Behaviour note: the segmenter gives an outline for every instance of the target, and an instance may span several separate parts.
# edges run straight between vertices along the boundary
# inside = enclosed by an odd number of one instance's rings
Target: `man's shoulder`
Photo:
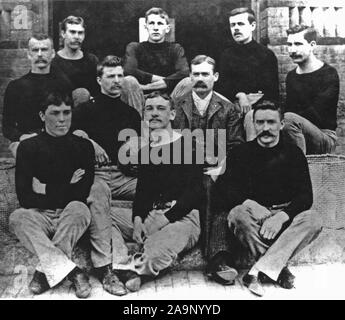
[[[91,142],[87,139],[77,136],[71,133],[69,133],[68,138],[70,142],[81,150],[87,151],[88,152],[91,150],[93,150],[93,146]]]

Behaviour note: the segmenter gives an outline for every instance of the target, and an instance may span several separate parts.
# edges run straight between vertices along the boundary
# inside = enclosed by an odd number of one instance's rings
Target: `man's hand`
[[[171,208],[166,208],[168,209],[160,210],[152,210],[146,219],[145,218],[144,224],[147,231],[147,235],[150,235],[155,233],[170,223],[168,219],[166,217],[164,213],[168,211]]]
[[[145,240],[147,233],[147,231],[143,222],[142,221],[141,217],[137,216],[136,216],[134,220],[134,224],[133,239],[139,244],[143,244]]]
[[[250,102],[246,94],[242,92],[241,92],[236,95],[236,98],[238,98],[238,102],[239,112],[243,115],[247,114],[251,109],[252,107]]]
[[[95,157],[96,161],[99,166],[105,165],[109,163],[110,163],[110,161],[109,157],[106,152],[99,144],[94,141],[90,139],[91,143],[92,142],[95,152]]]
[[[32,133],[30,134],[24,134],[20,136],[19,141],[23,141],[29,138],[33,137],[37,135],[37,133]]]
[[[46,184],[41,183],[37,178],[33,177],[32,186],[34,192],[38,194],[42,194],[45,195],[46,193]]]
[[[284,223],[289,220],[289,217],[285,212],[281,211],[270,217],[265,220],[260,230],[260,234],[264,239],[271,240],[275,238],[281,229]]]
[[[85,170],[80,168],[76,170],[73,174],[71,179],[70,184],[74,184],[80,181],[84,175],[85,174]]]
[[[153,75],[152,78],[151,83],[156,82],[162,80],[164,80],[164,77],[157,75]]]
[[[85,131],[81,130],[77,129],[79,130],[76,130],[72,133],[75,135],[81,137],[85,139],[89,139],[89,137],[87,133]]]

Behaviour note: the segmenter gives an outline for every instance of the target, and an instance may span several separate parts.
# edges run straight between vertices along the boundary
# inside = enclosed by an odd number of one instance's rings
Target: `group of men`
[[[189,67],[182,45],[164,40],[170,29],[168,14],[160,8],[151,8],[145,15],[148,41],[128,44],[124,59],[109,55],[100,62],[94,55],[84,52],[81,48],[85,35],[85,23],[81,17],[68,16],[62,23],[63,48],[55,54],[51,38],[44,35],[33,35],[28,42],[28,55],[32,67],[28,74],[9,83],[4,98],[3,135],[11,141],[10,148],[16,160],[16,190],[21,207],[10,216],[10,228],[24,245],[40,259],[29,288],[38,295],[69,277],[79,298],[87,298],[91,292],[88,274],[72,261],[72,251],[80,238],[88,229],[91,246],[91,257],[95,273],[108,293],[120,296],[139,289],[144,277],[152,278],[168,267],[180,253],[194,247],[200,238],[208,264],[206,271],[209,277],[225,285],[233,284],[237,275],[236,260],[239,248],[246,251],[256,261],[241,281],[256,295],[263,296],[265,281],[276,282],[284,288],[292,288],[294,277],[287,267],[288,260],[316,238],[322,227],[310,210],[312,203],[312,188],[305,154],[333,152],[336,144],[336,115],[340,80],[334,68],[316,58],[314,51],[317,33],[310,27],[296,26],[288,30],[287,42],[289,54],[298,67],[288,73],[286,81],[286,100],[284,113],[279,103],[278,62],[272,51],[252,40],[256,22],[253,10],[240,7],[231,11],[229,20],[233,43],[222,55],[218,72],[214,58],[203,55],[193,57]],[[133,209],[111,207],[112,199],[133,200]],[[130,253],[125,241],[137,242],[136,253]]]

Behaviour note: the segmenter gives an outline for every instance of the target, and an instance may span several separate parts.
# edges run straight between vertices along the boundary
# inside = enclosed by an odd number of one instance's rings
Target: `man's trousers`
[[[89,209],[84,203],[77,201],[72,201],[63,209],[51,210],[29,209],[20,208],[14,211],[10,217],[10,229],[27,249],[38,257],[39,263],[37,270],[45,274],[49,285],[53,287],[63,280],[76,266],[71,260],[73,249],[77,242],[87,229],[90,223],[91,217]]]
[[[267,217],[271,215],[271,211],[252,200],[246,200],[243,204],[236,207],[231,210],[229,215],[230,227],[235,236],[244,246],[254,258],[257,262],[255,263],[254,268],[264,273],[272,279],[276,281],[281,271],[287,264],[290,259],[314,240],[318,235],[322,229],[319,219],[309,211],[302,212],[295,217],[290,225],[286,226],[273,240],[267,240],[262,237],[259,232],[263,223],[264,219],[262,219],[263,213]]]
[[[91,188],[90,194],[88,198],[88,203],[90,207],[91,215],[90,231],[91,251],[91,257],[94,267],[101,267],[112,263],[112,250],[111,246],[112,232],[111,207],[111,199],[134,200],[137,179],[132,177],[125,176],[116,166],[95,169],[95,176],[94,183]]]
[[[113,228],[113,269],[131,270],[141,275],[157,276],[160,271],[170,266],[173,261],[177,258],[178,254],[195,246],[199,238],[200,232],[200,227],[199,214],[198,210],[193,210],[187,215],[178,221],[170,223],[151,235],[148,235],[140,251],[132,256],[129,256],[125,240],[129,241],[133,241],[133,233],[134,227],[132,219],[132,210],[126,209],[120,209],[112,212]]]

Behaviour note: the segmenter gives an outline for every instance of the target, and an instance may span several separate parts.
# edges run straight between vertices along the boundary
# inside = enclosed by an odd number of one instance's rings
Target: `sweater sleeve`
[[[34,174],[34,165],[36,157],[35,150],[34,146],[29,139],[24,141],[19,144],[17,151],[16,163],[15,178],[16,191],[17,195],[20,205],[24,208],[40,208],[44,209],[49,207],[49,198],[45,195],[39,194],[34,192],[32,186]]]
[[[86,203],[86,200],[90,192],[91,187],[93,183],[94,177],[94,149],[92,145],[88,140],[80,138],[76,147],[80,147],[78,154],[80,161],[80,168],[86,171],[81,180],[76,183],[72,184],[70,182],[58,184],[47,183],[46,188],[46,194],[48,198],[53,199],[54,203],[57,203],[62,208],[66,206],[69,202],[74,201],[78,201]]]
[[[337,71],[333,68],[329,68],[324,74],[322,78],[322,83],[319,89],[315,94],[313,99],[310,104],[308,108],[299,114],[314,123],[324,123],[323,119],[325,115],[327,115],[329,108],[333,106],[337,106],[339,93],[339,77]]]
[[[293,171],[291,175],[291,187],[294,193],[294,195],[288,207],[284,210],[289,216],[291,221],[297,214],[302,212],[311,208],[313,201],[313,196],[312,187],[308,165],[307,160],[303,153],[300,149],[296,147],[294,152],[292,149],[289,154],[291,161],[291,165]]]
[[[245,142],[245,132],[243,126],[243,121],[239,114],[235,109],[234,105],[232,103],[230,106],[230,110],[227,125],[227,129],[226,131],[227,135],[227,139],[226,143],[227,147],[226,150],[226,154],[229,155],[230,151],[231,150],[236,146],[240,144]]]
[[[185,57],[185,52],[182,46],[176,43],[173,48],[174,59],[175,63],[174,68],[175,66],[175,72],[165,77],[164,81],[166,82],[168,91],[172,91],[179,81],[183,79],[184,78],[189,76],[189,68],[186,56]]]
[[[17,127],[16,122],[17,107],[19,104],[20,90],[16,87],[15,82],[11,81],[8,85],[5,92],[4,97],[3,115],[2,122],[2,129],[4,137],[5,137],[11,141],[19,141],[20,136],[23,134]]]
[[[180,197],[176,200],[176,204],[164,214],[170,222],[174,222],[181,219],[188,214],[194,209],[198,209],[201,202],[202,188],[202,177],[203,173],[201,165],[185,165],[188,166],[188,177],[185,173],[185,180],[184,189],[181,193]]]
[[[126,50],[125,57],[124,70],[126,75],[131,75],[135,77],[141,85],[142,84],[146,84],[151,83],[153,74],[148,72],[146,72],[138,68],[137,52],[140,44],[136,42],[132,42],[127,45]]]
[[[275,55],[272,51],[268,50],[268,55],[263,66],[261,66],[262,68],[262,76],[261,78],[262,82],[263,92],[265,96],[265,99],[270,99],[275,101],[279,101],[279,86],[278,67],[278,63],[277,59]]]

